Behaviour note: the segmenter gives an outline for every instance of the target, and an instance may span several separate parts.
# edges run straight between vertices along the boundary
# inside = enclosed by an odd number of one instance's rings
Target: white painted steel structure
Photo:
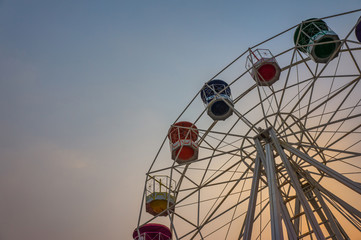
[[[153,222],[169,225],[175,239],[347,239],[361,235],[361,50],[361,44],[354,35],[354,29],[360,16],[361,9],[354,11],[322,18],[339,36],[340,44],[337,50],[337,57],[325,63],[316,63],[293,45],[292,36],[297,25],[247,50],[213,77],[222,79],[228,82],[234,98],[233,105],[229,104],[234,114],[224,121],[213,121],[206,113],[198,93],[175,121],[190,121],[198,126],[199,136],[198,140],[199,152],[198,159],[182,164],[171,159],[166,137],[155,157],[147,174],[147,180],[155,175],[166,175],[176,183],[173,192],[175,200],[174,211],[169,207],[167,217],[151,216],[145,212],[146,186],[140,212],[138,226]],[[249,50],[266,47],[271,50],[281,68],[280,79],[271,86],[261,86],[254,83],[250,71],[243,68]],[[338,18],[344,18],[351,24],[341,29],[337,29]],[[289,38],[289,47],[279,43]],[[204,83],[199,83],[201,89]]]

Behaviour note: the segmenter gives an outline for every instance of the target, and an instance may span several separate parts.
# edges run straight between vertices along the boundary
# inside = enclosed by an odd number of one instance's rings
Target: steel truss
[[[230,240],[239,239],[306,239],[349,239],[361,235],[361,134],[361,43],[355,40],[354,33],[361,9],[349,12],[321,18],[331,24],[341,17],[349,18],[356,23],[340,36],[340,43],[337,57],[325,63],[315,63],[292,44],[278,51],[270,49],[280,66],[280,79],[271,86],[260,86],[253,80],[249,69],[239,72],[249,52],[264,46],[281,46],[279,39],[285,36],[289,40],[297,25],[248,49],[213,77],[226,80],[232,91],[233,103],[225,102],[232,110],[234,114],[224,121],[212,121],[207,114],[207,108],[199,110],[199,91],[174,122],[189,120],[197,126],[199,154],[198,159],[181,165],[170,159],[169,146],[165,137],[146,175],[144,191],[138,220],[137,229],[149,223],[160,223],[169,227],[173,235],[173,239],[226,239]],[[168,176],[176,184],[167,186],[167,194],[172,195],[172,202],[168,198],[167,209],[154,216],[145,213],[145,202],[147,198],[147,182],[158,175]]]
[[[257,149],[257,154],[255,172],[252,184],[252,193],[247,213],[246,224],[246,230],[244,234],[244,239],[251,239],[251,235],[253,222],[249,219],[253,219],[254,213],[254,208],[257,197],[257,188],[262,164],[266,174],[270,198],[270,210],[272,230],[272,239],[284,239],[281,220],[283,222],[287,230],[288,239],[297,239],[308,235],[314,233],[317,239],[348,239],[347,235],[330,211],[323,198],[320,192],[319,185],[310,175],[307,171],[302,170],[292,158],[286,155],[285,148],[295,155],[305,161],[311,162],[313,165],[331,176],[336,173],[331,169],[326,166],[321,164],[307,155],[292,147],[280,143],[273,128],[269,128],[263,132],[254,139]],[[292,196],[281,194],[278,174],[281,174],[276,170],[274,156],[280,157],[287,171],[286,176],[290,181],[290,185],[296,193]],[[304,213],[307,220],[312,227],[310,231],[299,236],[299,219]],[[338,179],[341,183],[357,192],[361,185],[341,175]],[[298,209],[294,214],[290,213],[285,204],[291,197]],[[360,215],[359,211],[355,209],[350,209],[350,214],[355,215]],[[328,236],[321,230],[320,225],[324,225],[327,231]],[[316,213],[318,217],[322,222],[316,221]],[[303,212],[299,211],[302,206]]]

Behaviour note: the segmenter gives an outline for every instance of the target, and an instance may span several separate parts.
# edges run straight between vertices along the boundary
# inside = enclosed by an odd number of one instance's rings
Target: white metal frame
[[[232,104],[227,103],[234,113],[224,124],[217,121],[210,122],[206,107],[195,119],[190,119],[188,114],[195,101],[199,101],[199,91],[174,122],[183,119],[193,121],[197,126],[199,133],[199,159],[180,165],[166,157],[164,152],[169,152],[165,138],[150,167],[147,176],[165,174],[177,182],[175,189],[175,211],[169,211],[168,217],[148,216],[144,213],[144,198],[143,198],[138,221],[138,227],[150,222],[167,221],[175,239],[348,239],[349,229],[361,231],[361,208],[352,203],[345,195],[340,196],[329,188],[327,183],[330,178],[342,186],[350,193],[361,198],[361,186],[357,179],[361,174],[361,101],[359,93],[361,89],[361,44],[355,41],[352,34],[355,26],[350,26],[350,30],[346,36],[340,36],[340,49],[338,57],[323,64],[316,63],[292,46],[277,54],[270,48],[281,67],[281,77],[273,86],[261,86],[254,83],[247,70],[227,82],[232,89],[233,99]],[[232,67],[247,58],[249,48],[211,79],[232,75]],[[293,33],[297,25],[251,48],[253,50],[277,40],[280,35]],[[324,18],[326,20],[341,17],[354,16],[356,24],[361,9]],[[352,70],[345,73],[342,69],[345,59]]]

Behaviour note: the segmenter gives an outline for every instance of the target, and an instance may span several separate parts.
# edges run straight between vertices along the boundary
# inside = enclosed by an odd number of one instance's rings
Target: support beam
[[[311,225],[314,233],[315,234],[317,239],[320,240],[325,239],[324,235],[312,211],[304,194],[298,179],[286,155],[281,146],[273,129],[270,129],[269,132],[273,143],[276,150],[280,156],[289,176],[291,181],[291,183],[297,194],[298,198]]]
[[[343,238],[339,229],[328,207],[324,201],[322,197],[322,196],[317,188],[314,188],[314,192],[323,210],[324,211],[329,222],[329,226],[334,234],[335,234],[335,238],[338,240],[343,240]],[[325,220],[320,216],[322,221],[324,221]]]
[[[341,174],[337,172],[325,165],[314,159],[306,154],[305,154],[289,145],[283,142],[279,144],[283,147],[289,151],[302,159],[318,169],[319,170],[325,173],[331,177],[355,191],[360,194],[361,194],[361,184],[353,181]]]
[[[325,226],[330,234],[330,235],[334,234],[334,238],[333,236],[332,239],[343,240],[343,238],[339,228],[330,210],[324,200],[320,192],[318,187],[319,185],[316,180],[315,181],[307,170],[300,173],[307,181],[313,188],[312,190],[318,200],[318,202],[313,198],[310,202],[314,207],[315,209],[318,208],[318,203],[320,204],[323,211],[322,213],[321,209],[317,210],[317,212],[323,222],[328,221],[325,225]],[[324,216],[323,212],[324,212],[326,216]]]
[[[282,199],[280,192],[278,191],[280,202],[280,206],[283,220],[285,224],[287,231],[288,239],[297,239],[297,233],[296,233],[293,225],[291,221],[291,218],[287,209],[287,208]]]
[[[316,181],[312,178],[311,178],[309,179],[308,179],[317,189],[325,195],[337,202],[340,205],[350,214],[360,223],[361,223],[361,212],[347,203],[337,196],[326,189]]]
[[[252,183],[251,193],[249,202],[248,209],[245,222],[245,231],[243,237],[244,239],[249,240],[251,239],[252,230],[253,226],[255,209],[257,200],[257,198],[259,183],[261,169],[260,158],[257,156],[255,160],[255,165],[254,174],[253,178]],[[242,233],[240,236],[241,237]]]
[[[270,143],[267,143],[265,147],[266,153],[266,160],[267,164],[266,169],[269,186],[271,205],[271,225],[274,233],[272,233],[273,238],[271,239],[283,239],[283,235],[281,219],[281,209],[280,202],[282,200],[278,197],[280,196],[277,184],[277,176],[276,176],[274,160],[273,154]],[[272,220],[273,217],[273,221]],[[273,226],[272,225],[273,222]]]
[[[266,143],[266,157],[260,142],[258,138],[255,138],[255,141],[258,155],[261,159],[266,171],[268,185],[269,191],[270,206],[271,224],[271,228],[272,240],[284,240],[283,235],[281,219],[281,214],[279,194],[275,191],[278,191],[277,185],[277,181],[275,173],[274,161],[273,156],[271,149],[270,143]]]
[[[300,218],[301,216],[298,217],[294,219],[294,225],[297,236],[300,232]],[[294,216],[296,216],[300,214],[300,203],[299,199],[296,198],[295,201],[295,205]]]

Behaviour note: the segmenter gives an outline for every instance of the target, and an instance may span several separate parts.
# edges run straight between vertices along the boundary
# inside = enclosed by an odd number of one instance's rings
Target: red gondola
[[[247,58],[246,64],[246,68],[250,70],[251,75],[258,85],[263,86],[270,86],[278,80],[280,76],[280,68],[275,58],[272,54],[269,49],[257,49],[254,51],[250,50],[250,54]]]
[[[172,159],[179,163],[184,163],[188,161],[195,160],[198,158],[198,145],[196,141],[198,137],[198,131],[195,125],[189,122],[183,121],[175,124],[171,126],[168,133],[168,137],[170,141],[170,145],[172,154]]]

